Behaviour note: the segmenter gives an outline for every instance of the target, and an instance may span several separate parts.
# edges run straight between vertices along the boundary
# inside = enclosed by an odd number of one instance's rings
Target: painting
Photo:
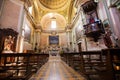
[[[79,26],[75,28],[76,38],[76,40],[79,40],[81,37],[82,32],[81,31],[79,28]]]
[[[49,45],[59,45],[59,36],[49,36]]]
[[[103,22],[103,25],[105,29],[106,29],[110,27],[109,24],[108,18],[107,20],[106,18]]]
[[[25,26],[25,34],[24,32],[25,36],[25,41],[29,42],[30,44],[31,34],[31,28],[29,26]]]

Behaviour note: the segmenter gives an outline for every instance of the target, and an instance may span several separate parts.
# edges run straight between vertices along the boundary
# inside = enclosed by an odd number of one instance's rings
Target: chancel
[[[120,80],[120,0],[0,0],[0,80]]]

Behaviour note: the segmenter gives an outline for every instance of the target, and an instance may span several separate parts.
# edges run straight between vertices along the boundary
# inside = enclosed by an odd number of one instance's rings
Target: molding
[[[39,2],[37,2],[39,6],[40,7],[44,10],[49,11],[53,11],[54,12],[58,11],[62,11],[66,9],[70,3],[71,1],[72,0],[68,0],[68,1],[63,7],[56,9],[51,9],[46,7],[42,4],[41,4],[39,0],[37,1]]]
[[[40,32],[45,33],[50,33],[51,35],[52,32],[61,33],[65,33],[67,31],[63,30],[43,30]]]
[[[19,0],[18,0],[9,0],[14,3],[16,3],[14,4],[21,6],[25,4],[21,1]]]
[[[26,8],[24,6],[25,14],[26,12],[26,17],[33,27],[35,29],[36,29],[35,25],[36,25],[33,18],[32,17]]]
[[[70,28],[73,28],[78,20],[79,20],[79,13],[77,13],[77,15],[73,18]]]
[[[75,0],[74,5],[77,9],[80,4],[80,0]]]

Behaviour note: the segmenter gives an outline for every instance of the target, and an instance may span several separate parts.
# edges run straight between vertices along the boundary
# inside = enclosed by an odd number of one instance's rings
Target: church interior
[[[120,80],[120,0],[0,0],[0,80]]]

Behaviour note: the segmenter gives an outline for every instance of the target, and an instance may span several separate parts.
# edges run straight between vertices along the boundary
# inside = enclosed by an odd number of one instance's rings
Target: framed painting
[[[59,36],[49,36],[49,45],[59,45]]]
[[[106,29],[110,27],[109,24],[108,18],[107,20],[106,18],[103,22],[103,25],[105,29]]]
[[[25,26],[25,34],[24,32],[25,37],[25,41],[29,42],[30,44],[31,34],[31,28],[29,26]]]
[[[75,28],[76,40],[79,40],[81,37],[82,32],[79,28],[79,25]]]

